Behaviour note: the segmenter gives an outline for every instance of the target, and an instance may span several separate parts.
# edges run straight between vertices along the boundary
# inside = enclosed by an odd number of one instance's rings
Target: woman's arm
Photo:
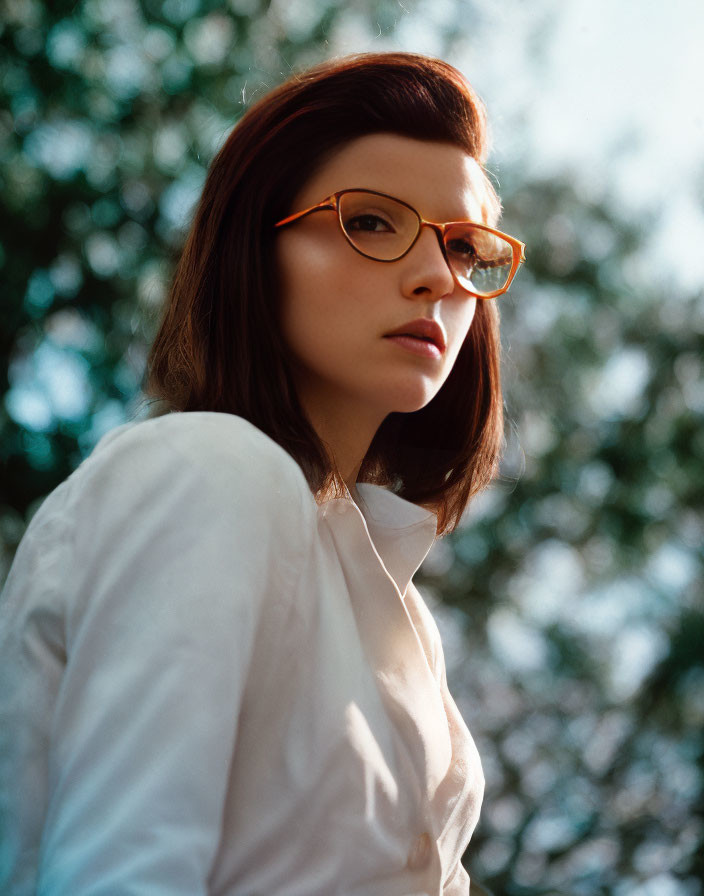
[[[206,893],[209,870],[219,842],[221,816],[235,743],[240,702],[259,625],[284,625],[286,599],[302,566],[307,548],[303,519],[313,503],[300,471],[278,447],[244,421],[223,415],[189,414],[149,422],[119,436],[69,484],[67,515],[76,522],[66,545],[59,599],[65,603],[64,629],[66,661],[51,722],[47,808],[39,853],[38,892],[56,896]]]

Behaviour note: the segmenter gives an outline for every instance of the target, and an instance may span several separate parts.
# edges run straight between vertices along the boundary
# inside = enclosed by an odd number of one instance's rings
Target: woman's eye
[[[474,247],[470,241],[459,239],[449,240],[446,246],[447,250],[455,256],[460,256],[464,258],[472,258],[476,256],[476,252]]]
[[[368,213],[354,216],[345,222],[345,229],[349,231],[378,232],[393,232],[394,228],[390,222],[375,214]]]

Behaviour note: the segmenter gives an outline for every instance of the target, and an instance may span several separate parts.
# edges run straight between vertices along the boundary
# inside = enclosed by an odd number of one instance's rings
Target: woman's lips
[[[443,356],[439,348],[435,343],[422,338],[408,335],[392,335],[384,338],[395,343],[404,349],[408,351],[424,357],[439,359]]]
[[[417,354],[427,357],[440,358],[445,352],[447,341],[444,329],[438,321],[428,318],[419,318],[402,325],[390,333],[386,334],[385,338],[392,340],[402,347]]]

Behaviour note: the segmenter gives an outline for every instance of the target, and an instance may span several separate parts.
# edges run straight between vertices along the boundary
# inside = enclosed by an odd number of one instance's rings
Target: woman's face
[[[303,408],[332,413],[373,414],[380,422],[390,412],[413,412],[425,406],[437,393],[449,375],[474,317],[476,301],[455,283],[433,230],[424,227],[411,251],[397,262],[383,263],[360,255],[348,243],[332,210],[318,211],[280,229],[276,249],[281,294],[280,301],[282,332],[294,358],[294,380]],[[328,159],[302,188],[291,209],[291,213],[313,206],[335,192],[353,187],[381,191],[412,205],[424,219],[436,222],[467,220],[482,222],[486,190],[478,164],[460,148],[451,144],[417,140],[391,134],[375,134],[356,139]],[[388,337],[419,318],[435,321],[444,331],[446,346],[443,352],[418,350],[418,340]]]

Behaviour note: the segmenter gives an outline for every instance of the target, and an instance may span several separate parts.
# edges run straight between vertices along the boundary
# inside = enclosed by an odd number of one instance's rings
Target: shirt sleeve
[[[235,749],[240,704],[259,625],[285,627],[287,596],[293,592],[306,555],[304,518],[313,501],[300,470],[286,453],[245,421],[225,415],[190,414],[150,421],[120,435],[86,464],[67,491],[67,516],[75,521],[65,547],[63,588],[66,662],[53,713],[49,758],[49,798],[39,857],[38,893],[54,896],[205,895],[210,867],[217,848],[229,770]]]

